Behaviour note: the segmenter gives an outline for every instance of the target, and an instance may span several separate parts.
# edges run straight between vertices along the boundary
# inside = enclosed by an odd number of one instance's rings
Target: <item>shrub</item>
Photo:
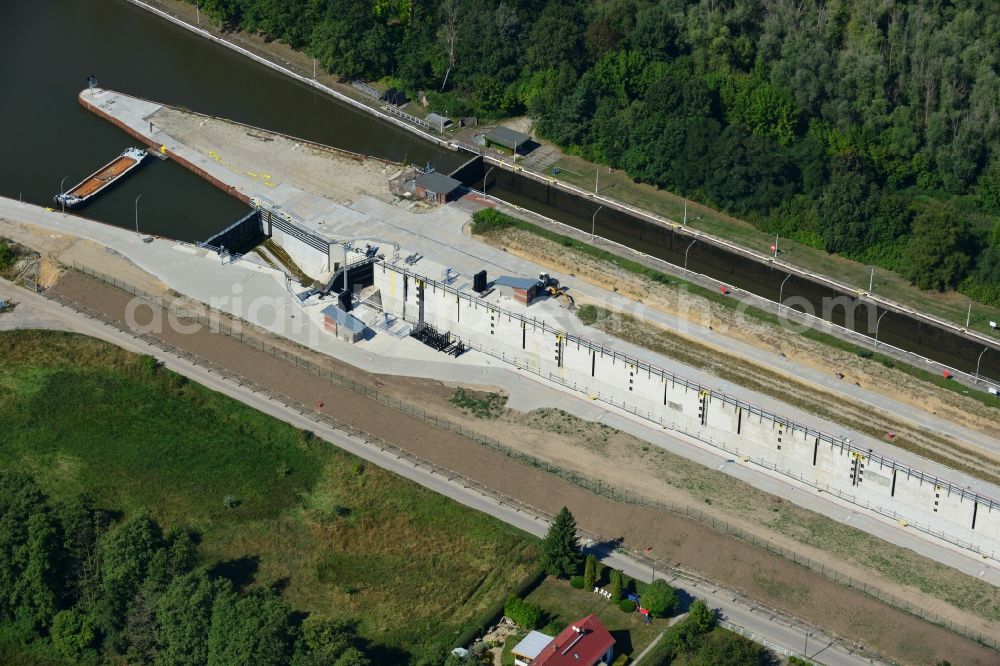
[[[141,357],[141,366],[146,373],[151,374],[155,373],[160,365],[159,361],[154,356],[146,354]]]
[[[574,576],[570,578],[570,583],[573,588],[580,589],[585,589],[585,578],[581,576]]]
[[[690,624],[695,628],[698,633],[706,633],[712,629],[715,625],[717,620],[715,611],[707,606],[704,601],[699,599],[692,604],[689,610],[689,614],[685,622]]]
[[[228,495],[224,497],[223,503],[225,507],[231,509],[236,507],[239,505],[239,501],[237,497],[233,495]]]
[[[616,603],[620,601],[622,597],[623,582],[622,581],[622,573],[616,569],[611,571],[610,578],[610,587],[611,601]]]
[[[541,608],[534,604],[525,601],[514,595],[508,597],[504,607],[504,614],[517,625],[526,629],[534,629],[538,627],[541,621],[542,615]]]
[[[865,349],[861,349],[857,352],[859,357],[866,359],[869,359],[873,357],[873,352]]]
[[[16,257],[15,252],[8,242],[4,241],[0,241],[0,271],[5,271],[13,264]]]
[[[473,234],[485,234],[501,230],[514,225],[514,219],[493,209],[487,208],[474,214],[471,230]]]
[[[642,596],[642,605],[655,617],[666,617],[672,614],[676,608],[678,603],[678,597],[675,589],[670,586],[665,580],[658,580],[647,586]]]
[[[589,554],[586,559],[583,580],[583,589],[590,590],[594,588],[597,578],[597,562],[596,558],[593,554]]]
[[[576,314],[579,320],[585,325],[592,325],[597,321],[600,314],[601,314],[597,307],[591,304],[581,305],[576,311]]]
[[[636,604],[632,600],[628,599],[622,599],[618,604],[619,609],[623,612],[628,613],[634,612],[636,609]]]

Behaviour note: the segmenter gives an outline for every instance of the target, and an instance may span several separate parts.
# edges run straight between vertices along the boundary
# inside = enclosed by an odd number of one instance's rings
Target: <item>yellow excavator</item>
[[[539,282],[543,288],[547,292],[549,296],[557,299],[564,298],[570,307],[575,307],[575,301],[572,296],[568,293],[568,288],[564,286],[560,286],[559,281],[555,278],[551,277],[548,273],[539,273]]]

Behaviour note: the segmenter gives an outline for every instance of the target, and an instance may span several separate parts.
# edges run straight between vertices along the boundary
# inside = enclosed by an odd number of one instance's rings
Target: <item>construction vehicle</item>
[[[554,298],[565,298],[570,307],[575,307],[575,301],[572,296],[568,294],[568,288],[564,286],[560,286],[558,279],[552,277],[547,273],[539,273],[538,283],[548,295]]]

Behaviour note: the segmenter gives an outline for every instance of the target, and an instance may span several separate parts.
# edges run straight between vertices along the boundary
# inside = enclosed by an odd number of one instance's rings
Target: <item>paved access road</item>
[[[153,355],[173,371],[296,427],[310,430],[333,445],[472,508],[495,517],[537,536],[544,536],[549,523],[529,513],[499,502],[454,480],[442,476],[324,424],[252,390],[220,377],[209,369],[165,352],[118,329],[0,280],[5,297],[12,296],[19,304],[13,313],[0,315],[0,329],[44,327],[68,330],[105,340],[133,352]],[[667,578],[672,584],[688,594],[703,599],[711,606],[719,609],[725,619],[748,630],[778,649],[801,655],[806,648],[806,631],[813,632],[808,640],[808,657],[815,662],[834,666],[850,666],[872,663],[869,659],[848,652],[833,643],[830,637],[812,628],[790,623],[765,611],[748,606],[732,594],[706,583],[694,584],[669,578],[637,560],[620,553],[613,553],[602,558],[607,565],[617,568],[636,579]]]

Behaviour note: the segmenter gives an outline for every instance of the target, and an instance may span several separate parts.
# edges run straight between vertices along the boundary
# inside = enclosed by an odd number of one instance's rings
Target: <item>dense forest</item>
[[[349,624],[293,611],[273,589],[239,590],[229,577],[205,568],[196,549],[197,535],[182,528],[164,533],[159,525],[145,514],[124,518],[97,508],[85,495],[60,504],[50,500],[28,475],[0,471],[0,638],[0,660],[10,664],[16,655],[5,653],[4,644],[34,646],[32,662],[182,664],[198,665],[291,664],[298,666],[370,666],[364,645]]]
[[[595,161],[626,170],[634,179],[664,188],[746,218],[765,231],[901,272],[923,289],[958,288],[978,300],[1000,304],[1000,103],[1000,14],[989,0],[444,0],[196,0],[204,10],[227,28],[239,28],[304,49],[340,76],[387,80],[412,92],[425,90],[435,111],[495,118],[528,113],[540,135]]]

